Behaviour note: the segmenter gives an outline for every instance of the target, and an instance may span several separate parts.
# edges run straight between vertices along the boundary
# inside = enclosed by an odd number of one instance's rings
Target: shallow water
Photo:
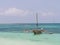
[[[43,29],[48,31],[49,32],[53,32],[55,34],[44,34],[44,33],[40,35],[34,35],[34,34],[30,32],[28,33],[24,33],[24,30],[31,30],[36,28],[36,24],[0,24],[0,45],[60,45],[60,23],[43,23],[38,25],[38,29],[44,28]]]
[[[45,34],[37,35],[33,35],[33,33],[19,33],[7,32],[0,32],[0,45],[60,45],[60,34],[59,33],[53,34]]]

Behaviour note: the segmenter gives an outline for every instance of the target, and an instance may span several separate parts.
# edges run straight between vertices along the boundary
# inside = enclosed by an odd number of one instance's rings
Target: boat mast
[[[36,13],[36,29],[38,29],[38,13]]]

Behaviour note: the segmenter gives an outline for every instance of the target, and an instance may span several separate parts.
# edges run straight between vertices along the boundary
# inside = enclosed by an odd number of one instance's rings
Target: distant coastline
[[[35,23],[0,23],[1,24],[37,24]],[[37,23],[40,24],[60,24],[60,23]]]

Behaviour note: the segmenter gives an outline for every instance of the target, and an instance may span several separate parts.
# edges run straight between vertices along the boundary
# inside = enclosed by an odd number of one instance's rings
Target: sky
[[[0,23],[36,23],[36,13],[38,13],[38,22],[41,23],[60,23],[60,0],[0,0]]]

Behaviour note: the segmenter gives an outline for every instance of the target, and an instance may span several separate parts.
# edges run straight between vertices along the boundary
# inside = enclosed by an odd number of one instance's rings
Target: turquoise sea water
[[[45,33],[44,35],[44,33],[40,35],[34,35],[34,34],[30,32],[28,33],[23,31],[26,30],[30,30],[36,28],[36,25],[34,24],[0,24],[0,45],[60,45],[60,24],[56,23],[58,24],[39,24],[38,28],[40,28],[38,29],[42,28],[48,31],[49,32],[53,32],[53,34],[51,34]]]

